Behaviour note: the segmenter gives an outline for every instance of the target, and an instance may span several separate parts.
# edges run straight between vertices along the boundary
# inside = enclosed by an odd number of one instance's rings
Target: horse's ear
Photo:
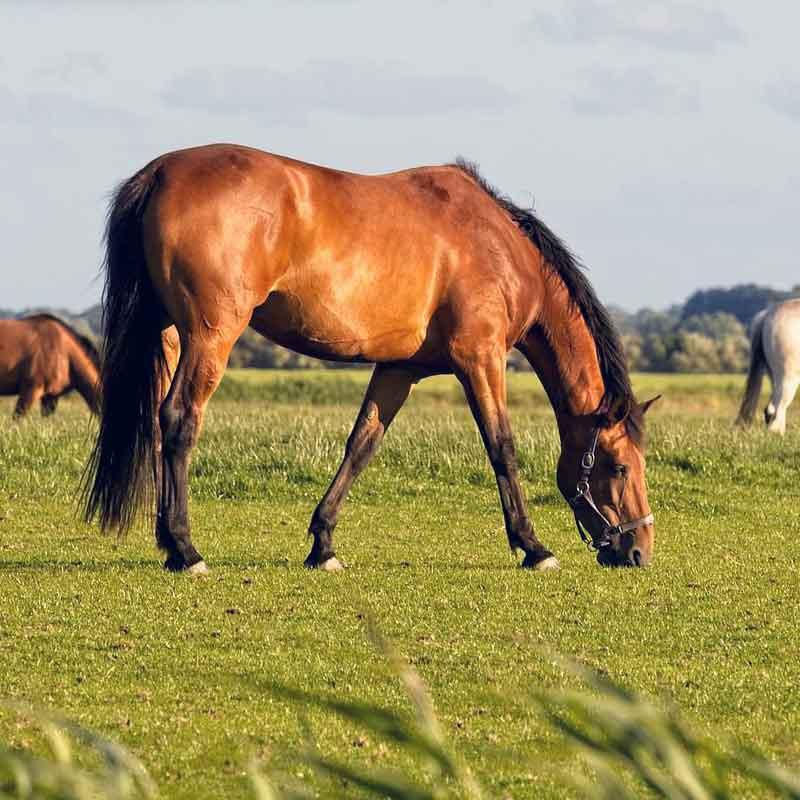
[[[645,415],[651,406],[660,399],[663,395],[659,394],[649,400],[640,403],[638,407],[639,411],[643,415]]]

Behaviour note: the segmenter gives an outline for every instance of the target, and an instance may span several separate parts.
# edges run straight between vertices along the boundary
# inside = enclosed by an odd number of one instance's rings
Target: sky
[[[697,288],[755,282],[785,289],[799,283],[797,199],[800,182],[800,63],[796,57],[800,4],[775,0],[708,2],[570,0],[482,2],[300,0],[263,2],[0,2],[0,308],[56,306],[80,311],[100,299],[101,232],[112,187],[162,152],[209,142],[236,142],[345,170],[374,173],[452,161],[457,154],[478,162],[485,177],[520,205],[531,206],[582,258],[602,300],[627,309],[662,308],[682,301]]]

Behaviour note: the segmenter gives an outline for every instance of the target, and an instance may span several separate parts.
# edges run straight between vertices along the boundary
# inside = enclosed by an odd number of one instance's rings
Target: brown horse
[[[60,397],[74,390],[79,392],[93,412],[99,411],[98,389],[100,362],[98,350],[89,338],[81,335],[63,321],[49,314],[37,314],[25,318],[0,320],[0,395],[19,395],[14,414],[18,418],[24,416],[35,403],[40,402],[43,416],[47,416],[55,411]]]
[[[653,553],[654,528],[645,486],[642,425],[647,404],[635,404],[620,343],[607,314],[567,248],[532,212],[520,209],[492,189],[467,162],[377,176],[364,176],[327,169],[235,145],[211,145],[159,156],[118,188],[108,219],[105,296],[106,351],[102,372],[103,406],[98,440],[87,472],[86,518],[98,515],[103,528],[127,529],[155,479],[156,541],[167,552],[166,568],[201,573],[207,568],[191,541],[187,497],[189,455],[199,433],[207,402],[222,378],[232,346],[248,325],[270,339],[302,353],[328,359],[376,364],[339,470],[312,517],[309,530],[314,540],[306,566],[340,570],[331,541],[340,506],[417,381],[433,374],[454,373],[461,382],[495,472],[510,546],[523,552],[522,566],[546,570],[559,564],[535,534],[521,489],[506,402],[506,355],[513,346],[522,351],[540,377],[555,411],[562,447],[556,482],[575,513],[579,530],[604,564],[647,564]],[[180,356],[167,393],[168,356],[161,333],[174,325],[180,341]]]

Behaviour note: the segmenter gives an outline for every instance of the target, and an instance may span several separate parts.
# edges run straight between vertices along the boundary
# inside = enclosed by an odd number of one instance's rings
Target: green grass
[[[353,765],[405,764],[412,775],[419,767],[343,720],[272,694],[273,683],[404,710],[403,691],[364,633],[368,612],[429,685],[447,735],[494,796],[564,797],[563,773],[578,770],[572,751],[528,703],[532,690],[574,687],[577,679],[553,667],[542,651],[557,651],[598,669],[623,685],[676,704],[699,734],[757,748],[786,765],[800,764],[800,675],[799,500],[800,435],[795,425],[784,439],[731,427],[743,382],[739,376],[635,376],[638,395],[666,394],[651,413],[647,476],[658,529],[655,565],[646,571],[602,571],[582,546],[553,480],[558,447],[552,415],[532,375],[512,375],[509,394],[524,482],[540,536],[562,560],[560,573],[524,574],[507,548],[493,477],[454,379],[423,381],[388,435],[380,454],[355,487],[337,528],[338,554],[351,568],[336,577],[303,571],[307,520],[337,466],[368,372],[231,373],[211,406],[193,466],[192,496],[195,542],[213,571],[208,581],[165,575],[144,524],[124,541],[101,537],[74,513],[74,491],[90,446],[91,426],[79,401],[63,401],[56,417],[11,424],[12,400],[0,401],[0,696],[51,708],[124,744],[146,764],[166,797],[249,797],[245,768],[254,756],[331,794],[351,794],[350,789],[315,776],[292,756],[310,730],[322,754]],[[0,740],[22,745],[36,738],[13,714],[0,718]],[[757,796],[744,784],[740,796]]]

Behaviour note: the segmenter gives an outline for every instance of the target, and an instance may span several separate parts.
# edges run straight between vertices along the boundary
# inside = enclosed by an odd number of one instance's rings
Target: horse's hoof
[[[334,573],[344,571],[345,567],[335,556],[333,556],[317,566],[316,568],[322,571]]]
[[[199,561],[186,569],[187,574],[193,577],[199,578],[206,577],[209,573],[209,569],[204,561]]]
[[[551,554],[537,560],[529,553],[526,556],[521,565],[522,568],[535,570],[538,571],[547,571],[560,569],[560,564],[557,558]]]
[[[536,563],[533,567],[534,570],[541,571],[548,571],[560,569],[560,564],[557,558],[552,555]]]

